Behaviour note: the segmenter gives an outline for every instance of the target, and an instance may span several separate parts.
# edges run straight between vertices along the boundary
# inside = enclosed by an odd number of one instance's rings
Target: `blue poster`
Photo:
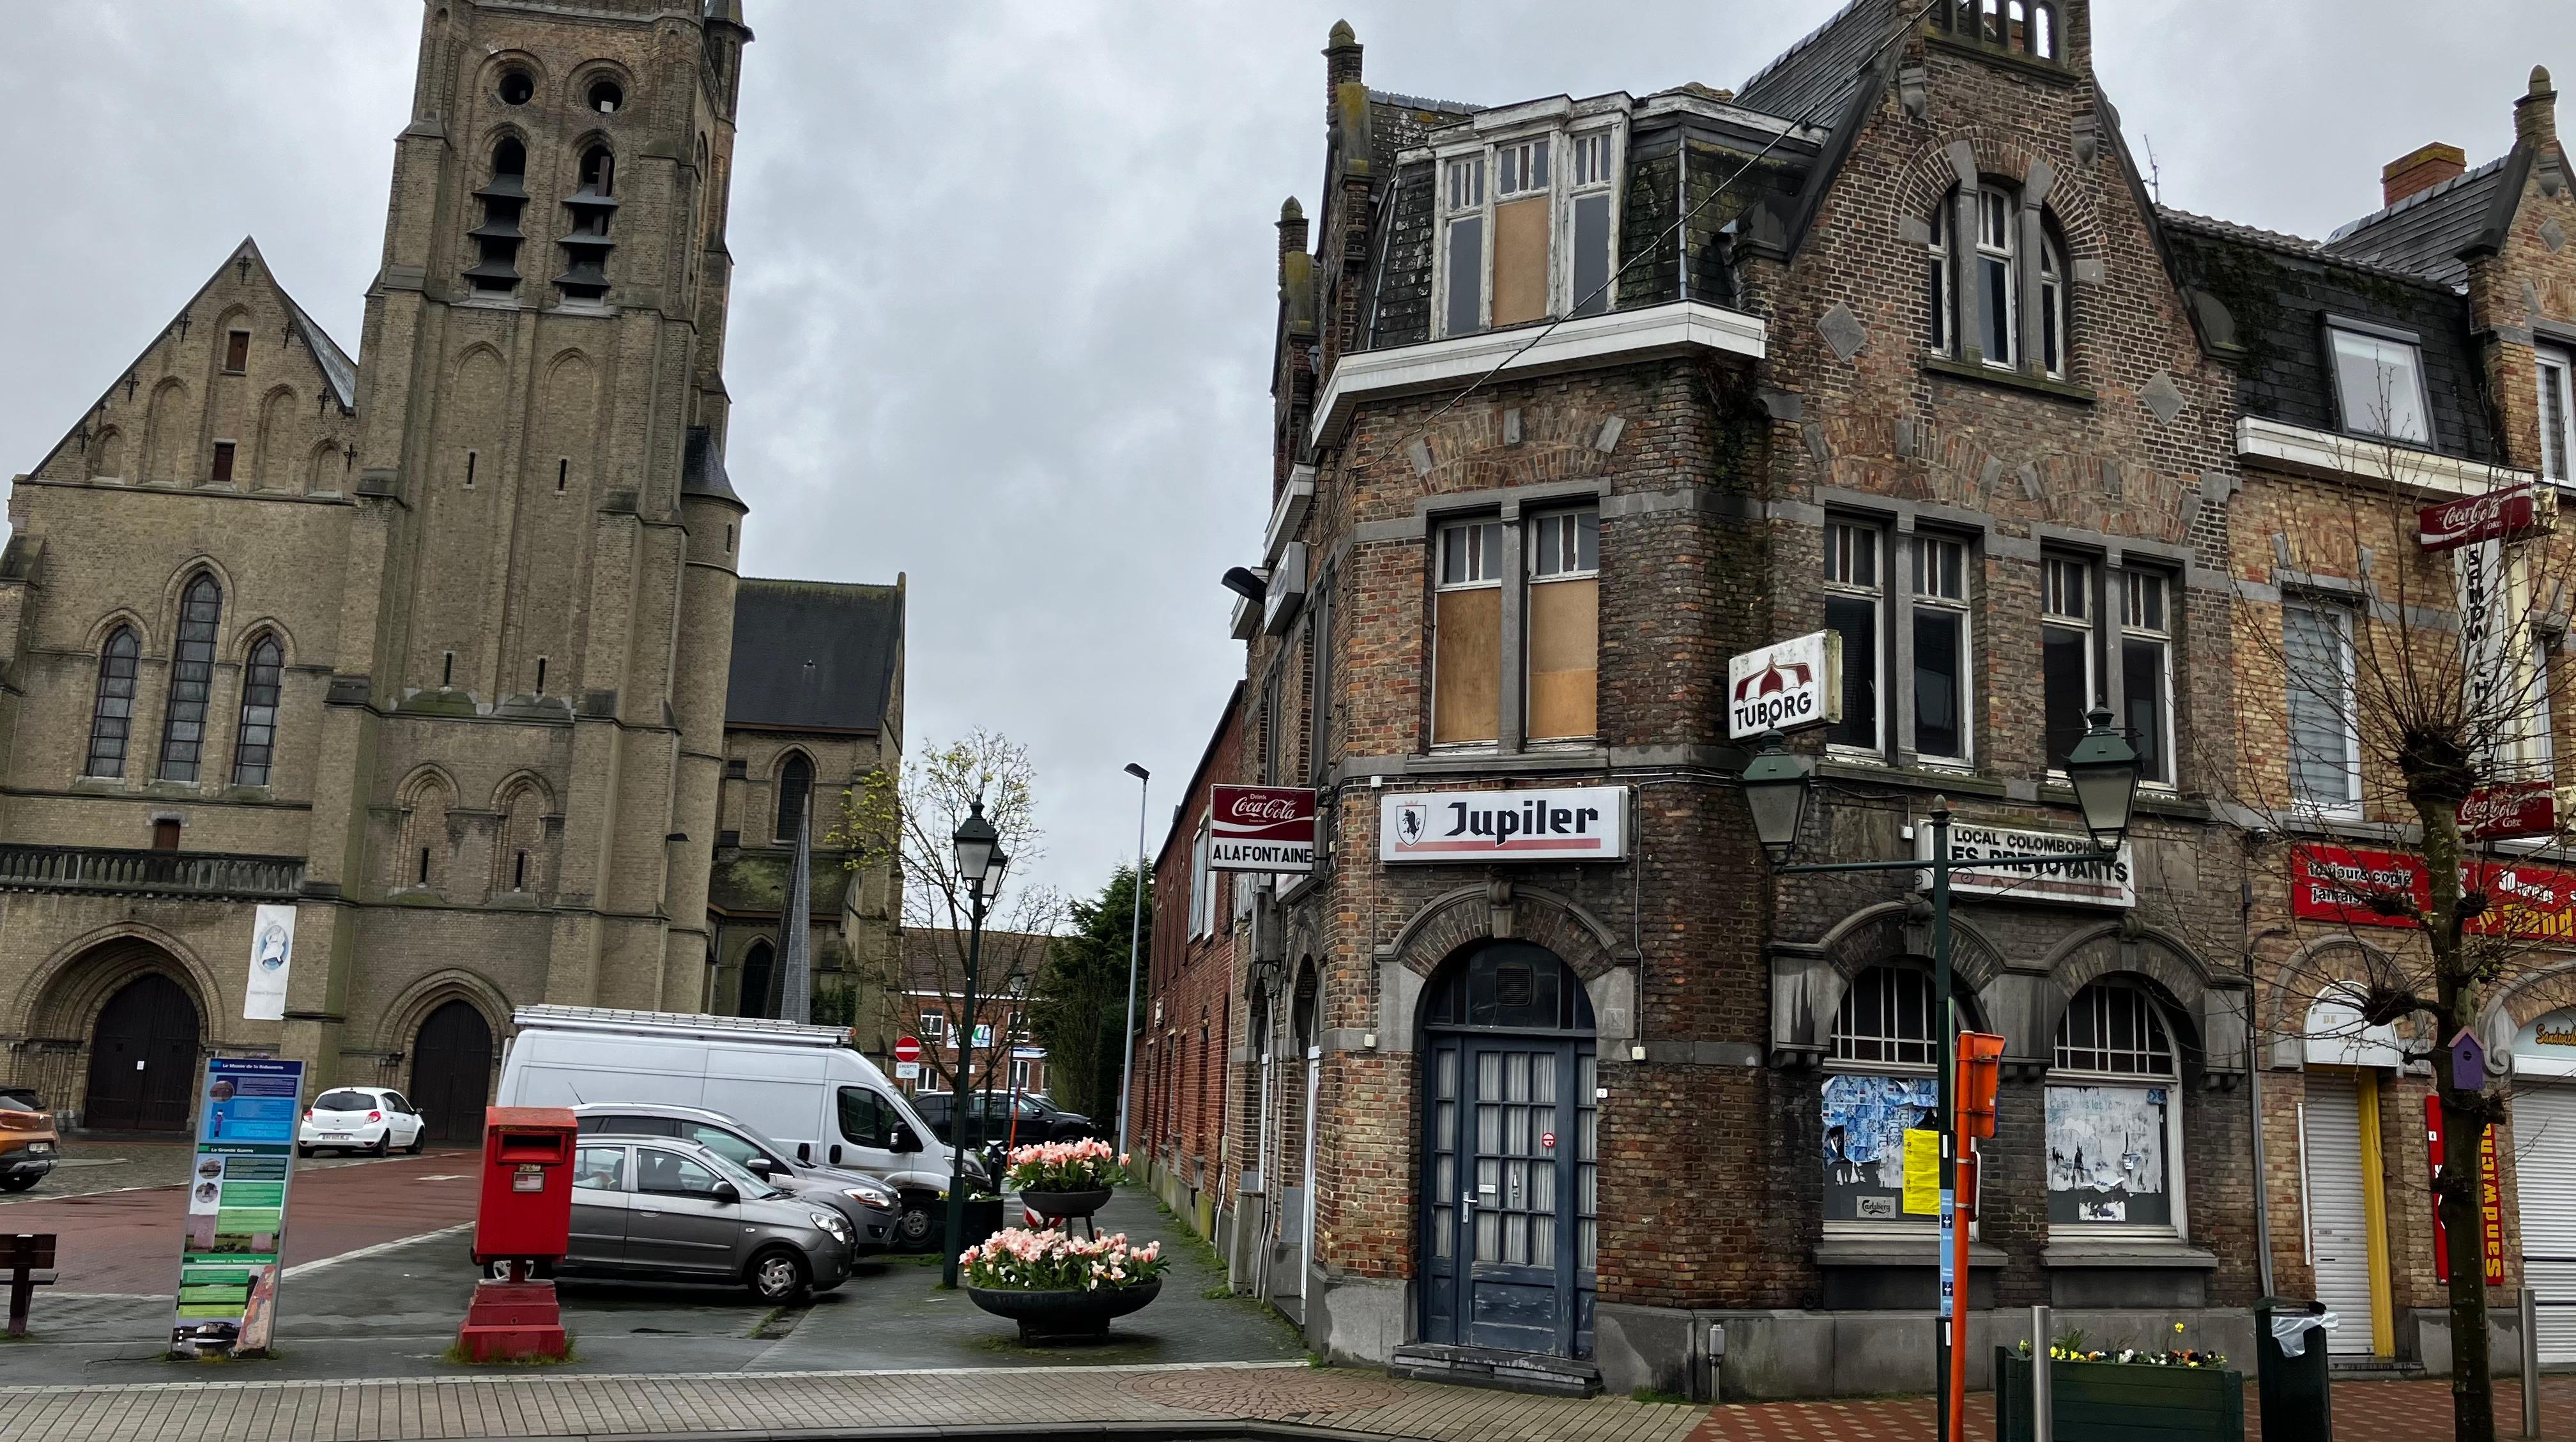
[[[195,1162],[188,1183],[187,1220],[171,1346],[173,1356],[258,1356],[267,1353],[274,1326],[287,1199],[298,1124],[304,1063],[292,1060],[218,1057],[208,1060],[200,1098]]]

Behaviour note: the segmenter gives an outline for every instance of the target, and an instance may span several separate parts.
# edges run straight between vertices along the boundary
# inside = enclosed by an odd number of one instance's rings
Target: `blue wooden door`
[[[1424,1340],[1568,1356],[1590,1354],[1595,1283],[1597,1167],[1593,1046],[1588,1040],[1468,1036],[1436,1037],[1428,1058],[1424,1259]]]

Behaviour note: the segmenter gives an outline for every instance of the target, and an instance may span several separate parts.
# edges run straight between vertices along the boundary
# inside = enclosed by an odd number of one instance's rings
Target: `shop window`
[[[2049,1219],[2053,1228],[2118,1227],[2179,1231],[2182,1219],[2177,1054],[2159,1004],[2136,986],[2113,980],[2092,983],[2076,995],[2058,1026],[2047,1096],[2046,1167]]]
[[[1877,966],[1859,973],[1846,990],[1837,1014],[1821,1093],[1825,1219],[1828,1224],[1937,1224],[1937,1196],[1927,1197],[1920,1172],[1925,1141],[1913,1140],[1918,1174],[1910,1196],[1906,1184],[1908,1136],[1931,1123],[1937,1110],[1937,1041],[1930,979],[1911,967]]]

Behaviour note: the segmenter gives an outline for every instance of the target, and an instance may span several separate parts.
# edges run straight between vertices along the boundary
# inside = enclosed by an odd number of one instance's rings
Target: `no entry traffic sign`
[[[915,1037],[906,1036],[898,1039],[893,1048],[893,1053],[896,1060],[902,1063],[917,1063],[921,1056],[921,1044]]]

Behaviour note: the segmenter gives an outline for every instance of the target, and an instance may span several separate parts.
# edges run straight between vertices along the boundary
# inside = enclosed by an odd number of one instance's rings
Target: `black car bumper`
[[[54,1169],[55,1161],[51,1155],[32,1155],[22,1152],[0,1154],[0,1176],[12,1180],[41,1178]]]

